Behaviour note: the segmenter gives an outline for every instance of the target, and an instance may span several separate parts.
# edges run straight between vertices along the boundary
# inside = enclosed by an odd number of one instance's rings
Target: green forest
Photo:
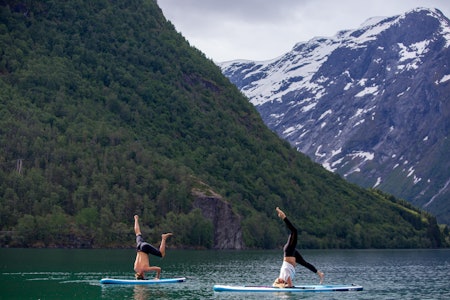
[[[436,223],[435,217],[402,200],[375,190],[362,189],[329,172],[294,149],[265,126],[255,108],[221,73],[220,69],[187,41],[164,17],[155,0],[41,1],[0,1],[0,247],[132,247],[134,243],[133,214],[140,214],[142,231],[152,240],[157,240],[163,231],[174,231],[171,247],[213,248],[214,223],[193,207],[193,189],[211,190],[223,197],[240,217],[245,248],[278,248],[285,242],[286,232],[275,213],[275,206],[283,208],[298,228],[302,248],[416,248],[447,247],[450,243],[448,227]]]

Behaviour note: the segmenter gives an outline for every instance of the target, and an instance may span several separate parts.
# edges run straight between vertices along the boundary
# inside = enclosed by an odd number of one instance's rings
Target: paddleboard
[[[162,284],[177,283],[186,281],[186,278],[182,277],[178,278],[171,278],[151,279],[147,280],[127,279],[105,278],[101,279],[100,282],[102,284],[124,284],[139,285],[158,284]]]
[[[242,286],[220,285],[214,285],[213,290],[217,292],[323,292],[346,291],[362,291],[363,287],[359,285],[345,285],[341,284],[339,285],[305,285],[297,286],[290,288],[277,288],[270,286]]]

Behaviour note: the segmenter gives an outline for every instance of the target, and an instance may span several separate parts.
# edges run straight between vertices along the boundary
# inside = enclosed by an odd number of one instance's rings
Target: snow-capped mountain
[[[437,9],[418,8],[398,16],[370,19],[355,30],[344,30],[331,37],[318,37],[306,42],[299,43],[289,52],[278,58],[267,61],[230,61],[219,64],[224,74],[245,94],[258,110],[267,125],[299,150],[332,171],[340,174],[350,181],[365,187],[373,187],[409,201],[435,214],[440,222],[450,224],[450,21]]]

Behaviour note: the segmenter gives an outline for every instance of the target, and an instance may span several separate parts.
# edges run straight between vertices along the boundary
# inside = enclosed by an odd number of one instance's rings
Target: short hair
[[[135,278],[138,280],[144,280],[145,279],[143,274],[139,273],[135,273]]]

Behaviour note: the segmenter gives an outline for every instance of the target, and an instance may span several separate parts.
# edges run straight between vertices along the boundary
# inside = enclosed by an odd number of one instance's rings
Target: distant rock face
[[[196,208],[201,209],[203,216],[212,221],[214,228],[214,249],[243,249],[241,221],[240,217],[232,211],[231,205],[216,194],[212,195],[206,195],[200,192],[194,192],[195,198],[193,205]]]
[[[250,61],[232,61],[219,64],[223,72],[249,99],[258,110],[267,126],[302,152],[328,169],[361,186],[376,188],[404,199],[433,213],[441,223],[450,224],[450,76],[450,21],[439,10],[418,8],[399,16],[371,19],[355,30],[339,31],[336,36],[328,38],[315,38],[307,42],[299,43],[288,53],[273,60],[260,62]]]

